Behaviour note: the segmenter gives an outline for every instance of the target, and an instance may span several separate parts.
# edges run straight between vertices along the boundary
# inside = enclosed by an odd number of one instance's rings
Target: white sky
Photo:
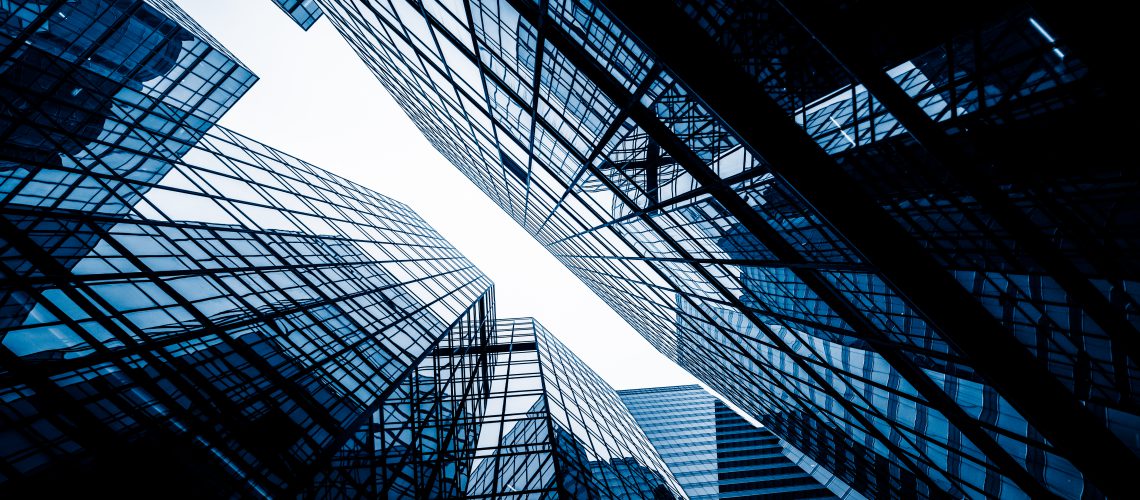
[[[262,79],[221,119],[223,125],[408,204],[495,282],[498,317],[534,316],[617,389],[697,383],[693,377],[662,356],[433,148],[325,18],[305,33],[269,0],[175,0],[189,14]]]

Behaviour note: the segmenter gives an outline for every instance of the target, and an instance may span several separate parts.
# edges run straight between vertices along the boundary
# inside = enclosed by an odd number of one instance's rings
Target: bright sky
[[[695,379],[655,350],[433,148],[325,18],[305,33],[268,0],[176,0],[190,15],[261,78],[220,123],[411,206],[496,283],[498,317],[533,316],[555,334],[616,389],[697,383]]]

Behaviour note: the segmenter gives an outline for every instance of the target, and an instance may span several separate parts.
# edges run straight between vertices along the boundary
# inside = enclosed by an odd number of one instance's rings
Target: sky
[[[498,317],[534,316],[616,389],[698,383],[693,377],[659,353],[434,149],[326,19],[320,20],[305,33],[269,0],[175,0],[182,8],[261,79],[224,117],[221,124],[409,205],[494,281]]]

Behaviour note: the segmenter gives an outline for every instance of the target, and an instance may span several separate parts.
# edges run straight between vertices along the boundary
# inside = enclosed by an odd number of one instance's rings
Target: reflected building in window
[[[171,161],[181,158],[210,127],[257,80],[255,76],[168,1],[151,2],[96,0],[87,2],[8,2],[1,9],[0,55],[0,190],[6,210],[31,214],[46,209],[120,217],[171,169]],[[70,227],[45,238],[42,246],[64,267],[72,267],[98,236],[90,231],[76,230],[78,222],[63,220],[57,223]],[[0,306],[0,327],[27,316],[31,303],[26,295],[4,292]],[[20,231],[28,231],[27,220],[10,218]],[[19,276],[32,271],[18,266],[14,270]]]
[[[897,3],[835,2],[811,10],[785,2],[679,0],[661,3],[648,17],[633,2],[397,1],[379,4],[316,0],[320,7],[437,149],[660,350],[797,449],[867,497],[951,495],[957,497],[1128,496],[1134,485],[1113,470],[1140,469],[1140,421],[1136,393],[1140,339],[1137,299],[1140,178],[1114,158],[1130,156],[1114,118],[1134,101],[1093,9],[1016,1],[961,6],[932,18]]]

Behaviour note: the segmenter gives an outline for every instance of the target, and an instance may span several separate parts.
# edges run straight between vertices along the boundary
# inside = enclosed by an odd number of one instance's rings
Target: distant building
[[[778,438],[765,429],[754,426],[700,387],[693,385],[617,391],[620,397],[692,500],[708,500],[738,498],[837,498],[834,494],[786,456]],[[832,477],[833,489],[849,494],[849,498],[861,498]]]

